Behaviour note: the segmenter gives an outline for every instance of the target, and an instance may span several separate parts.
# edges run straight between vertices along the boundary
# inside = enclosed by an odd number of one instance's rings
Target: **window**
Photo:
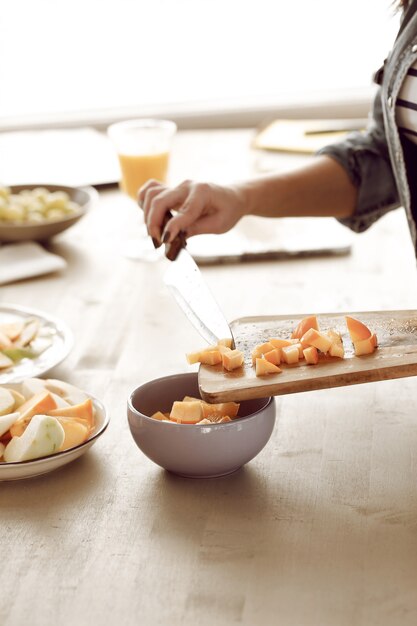
[[[39,118],[50,119],[90,111],[104,118],[116,110],[148,114],[183,107],[190,111],[202,106],[208,109],[286,102],[301,102],[318,94],[341,94],[370,89],[373,72],[387,55],[398,27],[399,16],[395,15],[389,0],[352,0],[345,2],[329,0],[65,0],[3,0],[0,27],[0,123],[3,128],[9,123]]]

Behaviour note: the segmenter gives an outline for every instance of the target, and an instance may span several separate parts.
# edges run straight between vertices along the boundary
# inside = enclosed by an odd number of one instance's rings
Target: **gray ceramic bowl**
[[[24,224],[0,221],[0,241],[7,242],[13,242],[34,240],[41,241],[46,240],[70,227],[83,217],[92,203],[99,196],[93,187],[71,187],[62,185],[42,184],[27,184],[11,186],[12,193],[18,193],[23,190],[30,190],[39,187],[45,188],[49,191],[64,191],[69,194],[70,199],[80,205],[80,211],[76,213],[60,219],[35,223],[30,223]]]
[[[255,457],[268,442],[274,427],[276,415],[275,398],[268,398],[242,401],[239,413],[243,416],[231,422],[208,425],[187,425],[161,421],[147,417],[158,410],[168,413],[174,401],[181,399],[186,395],[199,397],[197,373],[187,373],[164,377],[147,382],[133,391],[128,401],[128,420],[132,436],[140,450],[158,465],[178,475],[196,478],[216,477],[232,473]]]

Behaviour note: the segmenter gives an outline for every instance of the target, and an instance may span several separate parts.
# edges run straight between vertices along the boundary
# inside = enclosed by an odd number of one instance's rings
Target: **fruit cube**
[[[302,345],[307,344],[315,347],[323,353],[327,353],[332,343],[330,339],[324,334],[316,330],[311,328],[306,333],[301,340]]]
[[[309,346],[303,350],[303,354],[307,364],[315,365],[318,363],[319,357],[317,348],[313,346]]]
[[[354,343],[369,338],[372,334],[368,327],[364,324],[358,320],[349,316],[345,316],[347,327],[353,344]]]
[[[282,359],[285,363],[289,364],[293,364],[298,363],[300,356],[300,354],[299,349],[297,345],[290,345],[292,346],[283,347],[282,350]]]
[[[242,366],[244,362],[244,357],[243,352],[237,349],[233,350],[229,350],[223,353],[221,356],[223,366],[226,370],[231,371],[236,369]]]
[[[274,364],[275,365],[279,365],[281,362],[281,348],[274,348],[274,349],[268,352],[264,353],[263,357],[269,362]]]
[[[263,358],[257,358],[255,363],[256,371],[256,376],[260,376],[272,374],[278,374],[283,371],[277,366]]]
[[[319,328],[316,315],[312,315],[302,319],[299,323],[296,328],[293,332],[291,336],[292,339],[301,339],[305,334],[308,330],[312,328],[319,331]]]

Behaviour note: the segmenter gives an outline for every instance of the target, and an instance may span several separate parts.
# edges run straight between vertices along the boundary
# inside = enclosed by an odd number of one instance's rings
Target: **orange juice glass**
[[[113,124],[108,129],[108,135],[114,145],[118,155],[121,173],[120,188],[130,197],[136,201],[139,188],[150,179],[155,179],[161,182],[166,182],[168,169],[170,151],[172,140],[176,131],[176,124],[170,120],[147,119],[134,119]]]

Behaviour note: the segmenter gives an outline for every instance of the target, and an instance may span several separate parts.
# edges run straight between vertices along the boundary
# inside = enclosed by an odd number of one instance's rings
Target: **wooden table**
[[[137,225],[137,215],[115,189],[101,193],[99,204],[77,225],[53,241],[50,248],[68,261],[66,272],[0,288],[0,301],[35,307],[63,318],[75,332],[76,344],[68,358],[51,373],[86,389],[104,402],[112,418],[109,429],[88,454],[59,471],[31,480],[0,484],[1,572],[0,621],[1,626],[99,625],[187,625],[380,626],[415,626],[417,619],[417,380],[413,378],[280,397],[277,402],[278,422],[270,442],[257,458],[237,473],[221,479],[191,481],[168,474],[142,455],[132,441],[126,421],[126,400],[130,391],[141,382],[159,375],[189,370],[183,354],[201,345],[201,340],[162,284],[163,262],[137,263],[120,255],[120,245]],[[355,239],[351,256],[203,268],[203,273],[229,320],[246,315],[358,310],[417,308],[415,263],[404,215],[398,210]],[[186,176],[223,181],[263,169],[259,155],[249,152],[249,131],[183,132],[177,137],[172,170],[173,183]],[[293,165],[287,156],[276,159],[276,168]]]

